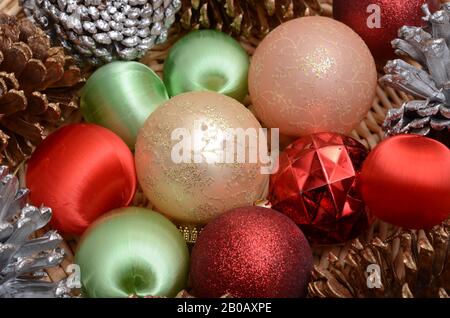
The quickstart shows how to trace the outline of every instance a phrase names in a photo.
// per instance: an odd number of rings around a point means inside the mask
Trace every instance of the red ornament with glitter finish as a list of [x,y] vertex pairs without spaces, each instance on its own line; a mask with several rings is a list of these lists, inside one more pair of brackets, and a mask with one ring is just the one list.
[[234,297],[257,298],[295,298],[305,296],[313,265],[312,253],[309,244],[300,229],[287,217],[271,209],[253,206],[231,210],[211,221],[202,231],[193,249],[191,257],[191,270],[190,274],[194,295],[198,297],[219,297],[228,293]]
[[288,216],[299,225],[312,244],[332,244],[345,242],[360,235],[368,226],[371,222],[371,218],[367,213],[361,196],[357,189],[357,176],[368,152],[364,146],[354,139],[337,133],[318,133],[298,139],[284,150],[279,159],[279,170],[271,176],[270,183],[269,198],[273,209],[277,210]]
[[427,3],[432,11],[437,10],[439,7],[439,0],[333,0],[333,10],[334,18],[346,24],[361,36],[368,46],[375,58],[387,60],[396,57],[391,45],[391,41],[397,37],[397,33],[400,28],[405,25],[412,26],[421,26],[423,13],[421,9],[422,5]]

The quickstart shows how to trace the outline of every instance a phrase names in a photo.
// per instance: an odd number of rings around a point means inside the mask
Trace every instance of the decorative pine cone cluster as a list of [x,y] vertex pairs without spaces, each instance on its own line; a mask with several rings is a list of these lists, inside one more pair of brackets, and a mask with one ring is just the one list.
[[400,38],[392,42],[397,54],[408,56],[420,64],[420,69],[402,60],[389,61],[385,68],[387,74],[380,79],[381,82],[421,99],[405,102],[401,108],[389,110],[384,126],[387,136],[406,133],[418,134],[437,139],[450,147],[450,32],[450,2],[442,5],[441,10],[431,14],[427,5],[422,6],[426,15],[424,19],[429,25],[424,28],[404,26],[399,31]]
[[448,298],[450,293],[450,219],[447,222],[428,231],[421,230],[417,231],[412,230],[398,231],[385,240],[375,237],[369,242],[364,244],[358,239],[353,240],[347,254],[343,259],[331,253],[328,257],[329,264],[326,268],[316,265],[314,269],[313,279],[309,286],[309,297],[341,297],[346,298],[355,297],[359,298],[368,297],[401,297],[405,298],[420,297],[435,297]]
[[34,19],[53,39],[57,39],[59,43],[81,63],[85,61],[93,65],[100,65],[116,59],[127,60],[133,60],[142,57],[144,53],[156,44],[164,42],[168,36],[168,29],[175,20],[175,15],[181,6],[181,0],[20,0],[26,14]]
[[0,138],[1,162],[11,166],[15,166],[24,160],[32,151],[33,147],[43,140],[49,129],[59,124],[77,105],[73,100],[75,87],[80,81],[80,71],[71,57],[65,55],[62,47],[51,47],[49,38],[37,27],[26,19],[19,19],[0,13]]
[[321,7],[317,0],[266,0],[262,1],[258,0],[182,0],[182,7],[180,13],[180,23],[183,28],[188,30],[193,29],[216,29],[236,35],[263,37],[272,29],[283,22],[294,18],[303,16],[308,8],[315,11],[320,11]]
[[50,231],[42,236],[33,239],[29,238],[33,233],[46,225],[51,217],[51,209],[44,207],[39,208],[26,204],[29,189],[19,189],[19,181],[16,177],[8,173],[8,169],[4,166],[0,166],[0,298],[21,297],[68,297],[71,289],[65,280],[58,282],[47,282],[42,279],[46,277],[45,269],[58,265],[64,259],[64,251],[57,247],[62,240],[61,236],[54,231]]

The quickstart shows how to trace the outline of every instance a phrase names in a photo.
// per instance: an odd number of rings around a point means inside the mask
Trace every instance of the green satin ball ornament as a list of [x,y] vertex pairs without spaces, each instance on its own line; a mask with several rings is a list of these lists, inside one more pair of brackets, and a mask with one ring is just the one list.
[[173,45],[165,62],[163,76],[164,82],[171,97],[190,91],[214,91],[231,97],[242,102],[248,93],[248,81],[249,59],[248,54],[237,41],[227,34],[213,30],[199,30],[188,33]]
[[144,208],[131,207],[114,210],[93,224],[82,237],[75,258],[75,263],[80,266],[80,270],[83,296],[95,298],[127,297],[131,295],[144,296],[161,296],[172,297],[186,287],[189,267],[189,253],[186,243],[178,229],[166,218],[160,214]]
[[160,105],[168,100],[168,95],[163,82],[151,69],[142,63],[118,61],[107,64],[96,70],[88,80],[82,90],[80,105],[82,113],[86,121],[97,124],[109,129],[114,132],[122,138],[133,151],[136,139],[138,131],[148,116]]

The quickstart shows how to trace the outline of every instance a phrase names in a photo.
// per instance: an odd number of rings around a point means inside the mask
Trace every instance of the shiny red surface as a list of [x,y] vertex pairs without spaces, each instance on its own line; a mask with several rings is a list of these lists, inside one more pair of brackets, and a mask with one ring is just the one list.
[[281,212],[288,216],[298,224],[311,242],[317,244],[328,244],[344,242],[361,234],[367,227],[370,221],[359,193],[356,186],[356,178],[363,161],[367,155],[367,151],[364,146],[354,139],[335,133],[320,133],[301,138],[286,148],[280,156],[278,172],[271,176],[269,198],[272,208]]
[[230,294],[235,297],[254,298],[293,298],[305,296],[306,291],[313,265],[312,253],[309,244],[299,228],[288,218],[271,209],[253,206],[235,209],[220,216],[209,223],[200,234],[191,254],[191,280],[195,296],[202,297],[219,297],[225,294]]
[[28,164],[26,179],[27,185],[31,191],[30,196],[31,203],[38,206],[42,204],[51,208],[53,212],[52,223],[54,228],[66,233],[79,235],[96,219],[101,215],[115,208],[126,206],[132,201],[136,188],[136,179],[133,155],[124,142],[112,132],[102,127],[90,124],[74,124],[59,129],[42,142],[33,154]]
[[364,199],[368,207],[373,214],[388,223],[407,228],[429,228],[440,223],[450,216],[450,150],[442,144],[434,140],[420,136],[412,135],[401,135],[387,139],[376,147],[369,155],[363,166],[361,176],[361,188]]
[[[438,0],[343,0],[333,0],[333,10],[334,18],[346,24],[359,34],[369,47],[373,55],[379,59],[391,59],[396,56],[390,42],[397,37],[399,28],[405,25],[412,26],[421,26],[423,13],[421,7],[425,2],[429,3],[432,10],[439,9]],[[368,5],[378,5],[381,10],[381,28],[368,28],[367,20],[371,15],[373,11],[367,12]]]

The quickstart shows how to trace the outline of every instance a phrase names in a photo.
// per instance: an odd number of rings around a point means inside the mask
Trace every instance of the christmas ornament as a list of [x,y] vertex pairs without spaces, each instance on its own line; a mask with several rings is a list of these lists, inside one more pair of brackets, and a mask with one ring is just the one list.
[[[174,298],[196,298],[190,294],[185,290],[183,290],[179,292]],[[133,295],[128,298],[151,298],[149,299],[156,298],[168,298],[166,297],[150,296],[138,297],[137,295]],[[233,298],[231,295],[227,294],[224,295],[219,298]],[[194,308],[191,306],[196,306],[194,305],[185,303],[186,308]],[[188,310],[184,312],[189,312]],[[194,312],[193,310],[192,312]]]
[[157,107],[168,99],[166,89],[160,78],[149,68],[143,64],[135,62],[113,62],[98,69],[89,79],[83,88],[80,106],[84,117],[86,121],[94,123],[110,129],[122,138],[132,150],[134,148],[137,135],[139,129],[147,118]]
[[248,91],[247,83],[248,79],[249,58],[246,52],[236,40],[226,34],[212,30],[193,31],[180,39],[170,50],[164,65],[164,81],[170,95],[173,96],[190,91],[202,91],[206,90],[215,91],[234,98],[241,102],[247,95]]
[[284,150],[279,159],[279,170],[271,176],[268,198],[273,208],[288,216],[299,225],[310,241],[315,244],[331,244],[345,242],[360,235],[367,228],[371,218],[367,214],[360,194],[357,189],[356,180],[363,161],[368,153],[364,146],[357,141],[349,137],[334,133],[320,133],[298,139]]
[[291,136],[298,136],[325,131],[348,133],[363,119],[372,105],[377,83],[377,75],[374,61],[368,49],[359,36],[342,23],[323,17],[304,17],[284,23],[269,34],[259,45],[254,53],[249,72],[249,88],[256,116],[268,127],[280,128],[280,133]]
[[56,231],[49,231],[42,236],[29,239],[32,234],[46,225],[51,217],[51,209],[43,206],[39,208],[26,204],[29,189],[19,189],[19,182],[16,176],[9,174],[7,166],[0,166],[0,294],[0,298],[30,298],[69,297],[71,289],[67,281],[63,280],[59,282],[48,282],[43,280],[46,276],[45,269],[57,266],[64,258],[64,251],[57,246],[62,242],[61,236]]
[[95,0],[71,1],[49,0],[20,0],[26,14],[35,22],[41,26],[55,41],[61,45],[79,61],[85,61],[94,65],[98,65],[110,62],[117,59],[124,60],[133,60],[142,57],[144,53],[155,45],[164,42],[168,36],[168,29],[175,20],[175,15],[181,6],[180,0]]
[[261,38],[282,22],[305,15],[307,9],[320,13],[322,9],[317,0],[273,0],[269,1],[239,0],[232,1],[226,0],[182,0],[182,7],[179,13],[181,26],[188,30],[201,28],[204,29],[215,29],[235,35],[242,35],[246,37],[255,36]]
[[62,123],[77,106],[73,96],[80,81],[80,71],[74,64],[73,59],[65,55],[61,48],[51,47],[49,39],[41,30],[25,19],[20,19],[0,13],[0,32],[1,36],[0,49],[0,161],[14,168],[31,154],[34,147],[44,139],[49,130]]
[[427,13],[425,19],[430,27],[426,29],[405,26],[400,29],[399,34],[401,38],[393,41],[393,45],[399,54],[408,55],[423,66],[420,69],[402,60],[396,60],[388,62],[385,68],[387,74],[380,79],[381,83],[386,84],[403,91],[420,99],[406,102],[401,108],[390,110],[383,125],[388,136],[406,133],[424,135],[438,140],[450,147],[450,102],[448,102],[450,77],[445,71],[450,63],[450,52],[449,48],[450,40],[450,4],[444,4],[441,11],[431,14],[425,5],[424,9]]
[[36,149],[28,163],[26,182],[31,191],[30,199],[32,203],[38,206],[45,204],[52,207],[54,215],[51,222],[53,227],[63,232],[79,235],[96,219],[102,214],[116,208],[127,206],[133,198],[136,187],[136,177],[133,156],[126,144],[112,132],[102,127],[90,124],[74,124],[61,128],[52,134]]
[[268,152],[263,146],[267,143],[265,135],[260,133],[261,126],[249,110],[232,98],[213,92],[190,92],[174,97],[154,111],[145,123],[138,136],[135,156],[138,179],[145,194],[159,211],[180,222],[189,224],[206,223],[214,217],[232,208],[249,205],[262,197],[268,178],[262,171],[264,166],[257,152]]
[[235,297],[254,298],[294,298],[304,296],[312,268],[313,262],[311,250],[307,241],[301,231],[291,220],[273,210],[260,207],[245,207],[235,209],[220,216],[208,224],[201,233],[192,251],[190,278],[192,282],[194,296],[203,297],[218,297],[228,293]]
[[[370,298],[401,297],[405,298],[418,297],[435,297],[448,298],[450,291],[450,271],[448,262],[450,241],[450,223],[447,222],[428,231],[417,231],[405,230],[394,234],[385,239],[376,236],[366,243],[356,239],[352,242],[348,251],[343,257],[331,253],[328,258],[330,262],[327,267],[315,266],[312,281],[309,285],[309,297],[345,297]],[[367,277],[368,265],[372,268],[379,268],[379,272],[372,272],[371,276]]]
[[186,286],[189,266],[189,254],[187,246],[177,228],[163,216],[148,209],[133,207],[115,210],[92,225],[82,238],[76,256],[75,261],[80,267],[83,294],[88,297],[127,297],[132,295],[143,296],[164,296],[173,297]]
[[381,143],[370,153],[363,166],[361,174],[361,189],[364,200],[371,212],[376,216],[384,221],[401,227],[414,229],[423,228],[428,229],[440,223],[450,216],[450,151],[443,145],[435,140],[415,135],[400,135],[388,139]]
[[430,4],[433,8],[437,9],[439,0],[333,0],[333,12],[334,18],[348,25],[361,36],[369,47],[373,55],[378,59],[388,59],[394,57],[394,52],[391,47],[390,43],[397,35],[397,30],[404,25],[422,26],[421,13],[421,6],[426,3]]

